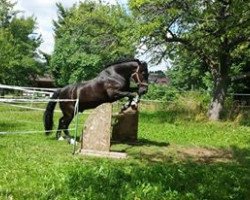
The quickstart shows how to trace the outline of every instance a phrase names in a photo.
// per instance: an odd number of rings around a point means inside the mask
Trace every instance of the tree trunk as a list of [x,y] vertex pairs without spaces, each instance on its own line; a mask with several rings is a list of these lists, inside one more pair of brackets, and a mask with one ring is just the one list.
[[219,121],[217,120],[221,119],[221,114],[223,110],[224,103],[226,96],[226,94],[228,87],[230,79],[229,78],[229,72],[231,64],[230,53],[228,46],[228,39],[224,38],[221,43],[220,45],[218,57],[219,59],[218,61],[219,65],[212,67],[212,74],[214,78],[214,83],[213,96],[208,113],[209,119],[212,120]]
[[209,120],[213,120],[217,121],[221,118],[221,114],[223,110],[224,103],[226,96],[226,94],[228,87],[230,79],[229,80],[230,60],[229,52],[225,51],[226,47],[226,45],[222,45],[222,49],[221,50],[219,66],[215,67],[212,72],[214,79],[214,83],[213,96],[208,113]]
[[220,76],[222,77],[218,77],[215,81],[213,97],[212,99],[208,113],[209,119],[212,120],[217,121],[221,118],[221,114],[223,110],[224,100],[225,102],[226,93],[228,85],[228,80],[227,76]]

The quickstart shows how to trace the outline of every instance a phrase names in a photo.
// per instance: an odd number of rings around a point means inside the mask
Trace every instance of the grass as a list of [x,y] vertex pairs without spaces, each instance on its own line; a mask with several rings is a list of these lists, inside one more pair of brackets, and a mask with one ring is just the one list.
[[[250,171],[250,126],[241,126],[231,122],[212,123],[208,122],[197,122],[193,120],[184,120],[172,112],[144,112],[140,113],[139,136],[139,143],[135,145],[123,144],[112,145],[111,149],[128,152],[129,158],[125,160],[117,160],[76,156],[72,156],[72,147],[65,142],[56,142],[54,134],[48,137],[44,137],[42,123],[42,112],[24,110],[17,108],[9,108],[0,106],[0,131],[18,131],[33,130],[38,132],[27,134],[14,134],[0,135],[0,199],[98,199],[152,199],[249,199]],[[81,115],[80,122],[84,121],[86,115]],[[58,119],[59,113],[54,117]]]

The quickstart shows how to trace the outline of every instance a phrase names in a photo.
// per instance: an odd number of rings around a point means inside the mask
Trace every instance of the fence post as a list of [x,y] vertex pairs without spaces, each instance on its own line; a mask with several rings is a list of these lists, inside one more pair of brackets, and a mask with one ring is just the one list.
[[76,150],[76,142],[78,127],[78,118],[79,104],[79,99],[76,99],[75,108],[74,112],[74,116],[76,116],[76,118],[75,130],[74,139],[73,150],[72,154],[74,155]]

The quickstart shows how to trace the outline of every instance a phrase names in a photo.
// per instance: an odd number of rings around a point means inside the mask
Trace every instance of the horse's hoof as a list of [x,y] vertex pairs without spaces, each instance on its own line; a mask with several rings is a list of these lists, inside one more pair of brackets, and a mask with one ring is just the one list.
[[131,104],[131,106],[137,106],[137,102],[136,101],[132,101]]
[[69,141],[69,145],[70,144],[72,145],[77,144],[77,140],[76,142],[75,140],[71,138]]
[[138,107],[138,105],[134,100],[131,104],[131,108],[134,110],[136,110]]
[[58,141],[63,141],[64,139],[61,135],[58,139]]
[[138,105],[136,103],[135,105],[131,105],[132,110],[137,110],[138,109]]

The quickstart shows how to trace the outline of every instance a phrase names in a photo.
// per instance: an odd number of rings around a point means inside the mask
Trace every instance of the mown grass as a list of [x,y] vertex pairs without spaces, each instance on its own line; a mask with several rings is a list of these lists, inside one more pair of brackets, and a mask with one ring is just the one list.
[[[112,145],[111,149],[128,152],[129,158],[125,160],[119,160],[85,157],[78,155],[72,156],[72,146],[68,145],[66,141],[59,142],[54,139],[55,135],[47,137],[41,132],[26,134],[14,134],[0,135],[0,199],[102,199],[217,199],[249,199],[250,171],[250,127],[242,126],[229,122],[214,123],[208,122],[199,122],[179,118],[174,112],[141,112],[139,128],[139,143],[134,145],[124,144]],[[42,112],[0,107],[0,131],[18,131],[27,130],[42,131]],[[204,158],[195,155],[188,155],[182,152],[186,149],[197,151],[204,149],[219,150],[222,154],[217,155],[215,160],[213,156]],[[81,115],[80,124],[84,121],[86,115]],[[54,118],[58,118],[60,113],[56,113]]]

